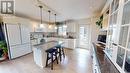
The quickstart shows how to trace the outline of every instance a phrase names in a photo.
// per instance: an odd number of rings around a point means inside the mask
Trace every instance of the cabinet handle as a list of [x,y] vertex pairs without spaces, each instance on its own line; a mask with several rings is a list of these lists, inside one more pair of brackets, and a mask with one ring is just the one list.
[[111,43],[115,46],[117,46],[117,44],[115,43]]

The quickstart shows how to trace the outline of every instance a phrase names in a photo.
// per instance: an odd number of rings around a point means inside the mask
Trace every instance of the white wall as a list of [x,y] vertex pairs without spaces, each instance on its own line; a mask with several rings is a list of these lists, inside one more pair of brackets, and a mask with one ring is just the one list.
[[5,23],[16,24],[27,25],[29,30],[30,30],[31,33],[33,31],[33,27],[31,23],[31,20],[24,18],[12,16],[8,17],[3,17],[3,22]]
[[97,42],[97,39],[100,32],[98,31],[100,30],[99,26],[96,25],[96,22],[97,18],[92,18],[91,25],[91,42]]

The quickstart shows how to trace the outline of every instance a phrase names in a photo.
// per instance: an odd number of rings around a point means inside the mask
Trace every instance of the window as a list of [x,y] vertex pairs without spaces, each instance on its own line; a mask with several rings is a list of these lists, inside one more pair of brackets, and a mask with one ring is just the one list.
[[65,25],[61,25],[63,26],[59,26],[58,29],[58,34],[61,35],[66,35],[67,31],[67,26]]

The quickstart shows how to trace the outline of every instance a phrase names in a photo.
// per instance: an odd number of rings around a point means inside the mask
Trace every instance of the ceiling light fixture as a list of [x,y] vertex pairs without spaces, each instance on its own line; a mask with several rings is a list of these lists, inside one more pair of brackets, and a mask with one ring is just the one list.
[[62,26],[65,28],[67,28],[67,25],[65,20],[65,24]]
[[55,16],[55,29],[57,29],[56,20],[56,13]]
[[42,8],[44,7],[40,6],[39,5],[40,10],[41,22],[40,26],[38,27],[43,28],[44,28],[44,26],[42,22]]
[[51,28],[52,27],[50,23],[50,15],[51,11],[49,10],[48,9],[49,15],[49,28]]

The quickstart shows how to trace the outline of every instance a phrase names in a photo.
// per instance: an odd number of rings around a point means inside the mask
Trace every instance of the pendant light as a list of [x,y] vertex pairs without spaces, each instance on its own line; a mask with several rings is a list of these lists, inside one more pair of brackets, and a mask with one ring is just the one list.
[[65,28],[67,28],[66,22],[65,20],[65,24],[62,26]]
[[55,29],[57,29],[56,20],[56,13],[55,16]]
[[49,27],[51,30],[52,25],[51,27],[50,20],[50,15],[51,11],[49,10],[48,10],[49,14]]
[[42,8],[44,7],[40,6],[39,5],[40,10],[41,22],[40,26],[38,27],[43,28],[44,28],[44,26],[42,22]]

